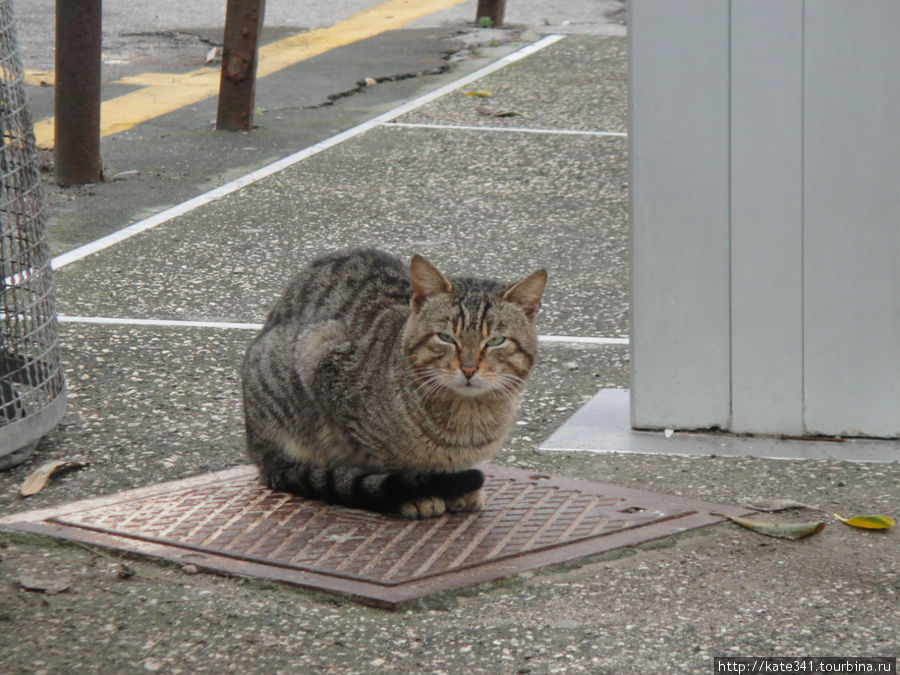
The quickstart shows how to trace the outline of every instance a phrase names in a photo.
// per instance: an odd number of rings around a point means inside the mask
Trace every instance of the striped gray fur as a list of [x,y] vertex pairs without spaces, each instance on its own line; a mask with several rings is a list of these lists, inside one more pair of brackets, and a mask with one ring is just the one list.
[[269,314],[263,329],[248,348],[241,371],[248,452],[269,487],[333,503],[384,512],[397,510],[409,517],[428,517],[449,510],[475,510],[481,506],[482,473],[471,467],[498,452],[512,425],[521,392],[536,357],[537,341],[535,321],[547,274],[541,270],[514,284],[474,278],[445,276],[419,255],[408,264],[374,249],[334,253],[315,260],[294,278]]

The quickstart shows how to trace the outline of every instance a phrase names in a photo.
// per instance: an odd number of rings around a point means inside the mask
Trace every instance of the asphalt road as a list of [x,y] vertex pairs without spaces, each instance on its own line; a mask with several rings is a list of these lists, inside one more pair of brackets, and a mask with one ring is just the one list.
[[[129,0],[103,0],[103,27],[106,61],[146,58],[153,34],[166,33],[208,35],[215,41],[221,41],[227,0],[198,0],[190,2],[166,0],[150,3],[136,3]],[[558,3],[544,3],[528,0],[508,2],[505,22],[511,25],[527,25],[553,32],[602,33],[616,32],[623,18],[623,3],[618,0],[568,0]],[[297,31],[330,26],[379,3],[372,0],[334,0],[318,3],[298,2],[294,0],[266,0],[264,26],[277,31]],[[16,3],[15,9],[19,27],[19,39],[27,68],[52,69],[54,62],[54,0],[29,0]],[[410,28],[439,27],[474,21],[477,7],[477,0],[466,0],[454,7],[433,13],[410,24]],[[158,54],[159,59],[166,60],[165,54]]]

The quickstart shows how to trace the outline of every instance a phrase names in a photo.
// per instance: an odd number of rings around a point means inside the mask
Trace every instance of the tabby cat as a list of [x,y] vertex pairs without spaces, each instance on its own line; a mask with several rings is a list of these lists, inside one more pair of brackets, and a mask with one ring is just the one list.
[[523,385],[535,361],[537,342],[535,322],[547,276],[543,269],[510,286],[493,280],[443,276],[428,260],[416,254],[409,265],[390,255],[370,249],[330,254],[313,261],[288,286],[247,351],[241,370],[248,453],[269,487],[332,503],[381,512],[398,511],[407,518],[435,517],[447,511],[477,511],[483,506],[483,474],[472,466],[498,452],[511,427]]

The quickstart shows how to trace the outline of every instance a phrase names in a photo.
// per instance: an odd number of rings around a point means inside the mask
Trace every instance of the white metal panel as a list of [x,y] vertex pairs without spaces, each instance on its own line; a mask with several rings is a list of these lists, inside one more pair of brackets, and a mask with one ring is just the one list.
[[732,0],[731,27],[731,305],[732,431],[800,434],[803,430],[802,219],[802,91],[803,0]]
[[729,260],[728,201],[729,5],[718,0],[643,0],[629,3],[629,41],[632,276],[632,424],[639,428],[675,427],[680,428],[728,427],[730,413]]
[[884,436],[900,436],[900,208],[900,4],[894,0],[868,0],[864,2],[807,2],[805,6],[804,89],[804,278],[806,427],[812,433]]

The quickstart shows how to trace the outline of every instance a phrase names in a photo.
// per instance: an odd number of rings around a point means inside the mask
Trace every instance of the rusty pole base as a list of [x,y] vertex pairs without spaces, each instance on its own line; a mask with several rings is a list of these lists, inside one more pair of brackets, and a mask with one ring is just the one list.
[[479,0],[477,8],[475,21],[480,24],[486,16],[491,22],[491,27],[500,28],[503,24],[506,0]]
[[56,0],[56,19],[54,167],[55,181],[61,184],[78,184],[102,181],[102,167],[100,155],[100,76],[101,54],[101,0]]
[[228,0],[226,18],[220,86],[216,125],[218,130],[241,131],[248,131],[252,128],[255,99],[255,87],[257,64],[259,34],[263,23],[265,0]]

